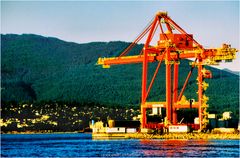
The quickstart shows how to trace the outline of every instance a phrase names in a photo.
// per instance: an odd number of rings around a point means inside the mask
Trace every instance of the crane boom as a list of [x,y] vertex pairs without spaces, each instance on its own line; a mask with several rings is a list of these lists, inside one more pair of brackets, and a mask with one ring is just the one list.
[[[231,60],[236,59],[236,55],[237,49],[229,47],[231,46],[224,44],[221,48],[205,49],[202,53],[198,50],[181,50],[183,51],[178,50],[174,50],[174,51],[170,53],[170,57],[172,60],[176,60],[194,58],[199,55],[200,55],[202,59],[206,59],[207,65],[215,65],[217,61],[218,62],[222,60]],[[97,65],[102,65],[104,69],[105,68],[109,68],[111,64],[112,65],[126,64],[141,63],[143,62],[144,56],[142,55],[136,55],[132,56],[112,57],[107,58],[103,57],[104,58],[99,58],[97,62]],[[155,48],[152,48],[147,50],[149,53],[147,57],[148,62],[160,61],[161,60],[163,55],[162,50],[159,50]]]

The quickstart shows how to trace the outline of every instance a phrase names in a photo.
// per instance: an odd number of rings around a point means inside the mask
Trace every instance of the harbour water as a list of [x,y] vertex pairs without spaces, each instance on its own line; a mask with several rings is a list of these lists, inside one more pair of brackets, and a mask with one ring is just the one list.
[[71,157],[141,157],[145,156],[150,157],[158,156],[159,157],[206,157],[239,157],[239,140],[171,140],[149,139],[121,139],[99,140],[93,140],[91,134],[77,134],[1,134],[1,157]]

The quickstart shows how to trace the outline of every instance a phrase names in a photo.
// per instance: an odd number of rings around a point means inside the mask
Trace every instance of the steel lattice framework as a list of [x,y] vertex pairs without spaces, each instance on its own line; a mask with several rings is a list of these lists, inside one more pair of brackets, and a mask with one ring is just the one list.
[[[236,58],[237,49],[233,48],[227,44],[223,44],[221,48],[206,49],[195,40],[192,34],[187,33],[168,16],[166,12],[158,12],[152,21],[138,37],[117,57],[103,58],[99,58],[97,64],[103,66],[103,68],[110,68],[111,65],[125,64],[142,63],[142,85],[141,108],[141,128],[160,128],[168,126],[170,124],[177,125],[177,109],[184,108],[197,108],[199,117],[199,126],[193,128],[202,130],[205,129],[208,122],[207,117],[207,103],[208,97],[204,95],[204,91],[207,89],[208,85],[203,79],[212,77],[211,71],[205,69],[203,65],[213,65],[218,64],[219,61],[224,60],[230,61]],[[166,67],[166,100],[161,102],[147,102],[148,96],[161,65],[164,60]],[[198,87],[198,100],[193,103],[185,98],[183,94],[195,66],[198,70],[198,75],[197,79]],[[156,107],[166,108],[166,117],[164,123],[153,124],[147,123],[146,109]],[[178,79],[180,60],[185,59],[189,59],[194,58],[196,59],[191,63],[191,69],[187,76],[184,84],[180,92],[178,92],[179,87],[178,84]],[[147,34],[146,41],[142,50],[138,55],[131,56],[127,55],[138,42]],[[158,62],[158,64],[149,85],[147,85],[148,73],[148,64],[154,62]],[[157,30],[159,30],[159,39],[155,47],[150,44]],[[173,74],[171,74],[171,69],[173,69]]]

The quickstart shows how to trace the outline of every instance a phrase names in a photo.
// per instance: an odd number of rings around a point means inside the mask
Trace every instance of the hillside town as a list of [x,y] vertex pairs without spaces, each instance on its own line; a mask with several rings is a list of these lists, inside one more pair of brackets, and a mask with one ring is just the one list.
[[106,121],[107,119],[124,120],[131,120],[135,119],[141,112],[138,110],[123,108],[117,108],[112,107],[110,108],[98,106],[89,107],[85,106],[84,107],[80,106],[69,106],[65,104],[61,105],[57,103],[54,104],[47,104],[42,107],[31,104],[14,105],[6,106],[8,107],[2,106],[1,109],[1,113],[2,115],[0,121],[1,131],[2,133],[13,132],[45,132],[43,133],[50,132],[71,132],[75,131],[79,132],[83,131],[89,127],[89,123],[92,119],[97,121],[100,120]]

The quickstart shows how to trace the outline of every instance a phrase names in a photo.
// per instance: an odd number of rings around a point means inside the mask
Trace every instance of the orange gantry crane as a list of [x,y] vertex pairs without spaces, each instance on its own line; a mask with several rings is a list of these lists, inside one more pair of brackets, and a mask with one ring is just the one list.
[[[142,63],[142,85],[141,108],[141,128],[162,128],[171,124],[173,125],[177,125],[177,109],[184,108],[198,108],[199,126],[192,125],[193,128],[202,130],[206,128],[208,122],[207,117],[207,103],[208,97],[204,95],[204,91],[207,89],[208,85],[203,79],[212,77],[211,71],[205,69],[203,65],[216,65],[220,60],[230,61],[236,58],[237,49],[233,48],[227,44],[223,44],[221,48],[206,49],[195,40],[192,34],[187,33],[168,16],[166,12],[158,12],[150,23],[140,35],[117,57],[103,58],[99,58],[97,64],[103,66],[103,68],[110,68],[111,65],[125,64]],[[159,102],[147,102],[148,96],[161,65],[161,64],[165,60],[166,70],[166,100]],[[198,75],[197,79],[198,85],[198,101],[194,102],[190,101],[183,97],[183,93],[186,87],[194,67],[198,67]],[[189,59],[194,58],[196,59],[191,63],[191,69],[187,76],[184,84],[179,94],[178,77],[180,60],[185,59]],[[146,109],[153,108],[166,108],[166,115],[164,123],[147,123]],[[127,56],[130,51],[145,35],[147,35],[145,44],[139,55]],[[148,64],[154,62],[158,62],[158,64],[149,85],[147,85],[148,73]],[[152,46],[150,43],[153,39],[156,30],[159,30],[159,38],[156,45]],[[170,72],[173,67],[173,74]]]

